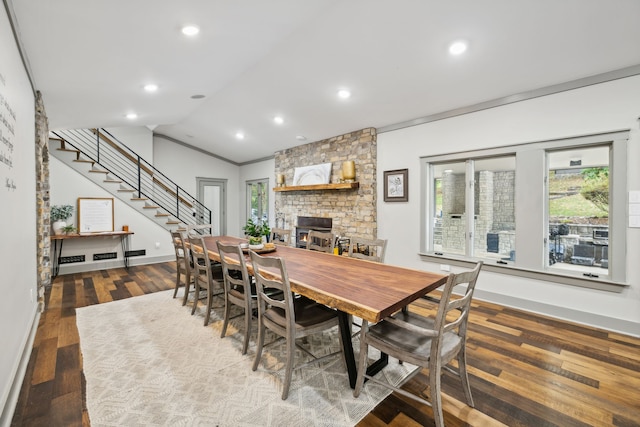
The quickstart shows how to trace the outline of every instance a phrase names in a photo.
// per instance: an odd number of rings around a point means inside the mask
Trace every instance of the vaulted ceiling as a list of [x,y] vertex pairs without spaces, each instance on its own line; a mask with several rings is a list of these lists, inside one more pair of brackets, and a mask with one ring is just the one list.
[[[393,0],[121,0],[99,1],[75,0],[5,0],[13,10],[17,35],[23,46],[35,87],[42,92],[51,128],[148,126],[156,132],[238,163],[271,156],[275,151],[367,127],[383,127],[508,96],[640,65],[640,0]],[[450,43],[463,39],[469,44],[466,52],[455,57],[448,52]],[[181,28],[190,23],[201,31],[191,38],[182,34]],[[351,97],[343,100],[336,95],[340,89],[350,89]],[[151,94],[142,88],[151,82],[159,87]],[[126,119],[127,113],[137,113],[137,119]],[[273,122],[277,115],[284,120],[280,125]]]

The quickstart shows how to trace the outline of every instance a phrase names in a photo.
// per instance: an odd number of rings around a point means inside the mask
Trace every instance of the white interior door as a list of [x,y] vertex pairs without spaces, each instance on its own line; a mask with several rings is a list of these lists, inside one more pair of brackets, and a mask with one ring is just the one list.
[[[226,235],[226,180],[207,178],[197,178],[198,188],[198,192],[197,197],[199,202],[203,204],[211,213],[211,217],[210,221],[213,226],[212,235]],[[203,216],[199,222],[202,223],[208,223],[210,218]]]

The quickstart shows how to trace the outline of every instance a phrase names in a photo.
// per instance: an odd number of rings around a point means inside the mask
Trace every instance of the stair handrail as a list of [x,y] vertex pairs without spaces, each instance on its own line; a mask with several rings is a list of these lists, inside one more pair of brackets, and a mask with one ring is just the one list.
[[[125,183],[137,191],[138,198],[145,198],[186,224],[211,223],[211,211],[185,190],[137,153],[104,128],[57,131],[52,131],[51,134],[81,153],[85,157],[99,165],[119,180]],[[165,197],[154,196],[158,186],[166,192],[173,194],[172,203],[175,202],[175,206],[169,207]],[[134,166],[135,171],[127,170],[126,162]],[[148,186],[150,192],[143,189],[144,184]],[[119,164],[115,163],[114,158],[119,159]],[[132,180],[127,174],[134,175]],[[198,216],[202,222],[197,222]]]

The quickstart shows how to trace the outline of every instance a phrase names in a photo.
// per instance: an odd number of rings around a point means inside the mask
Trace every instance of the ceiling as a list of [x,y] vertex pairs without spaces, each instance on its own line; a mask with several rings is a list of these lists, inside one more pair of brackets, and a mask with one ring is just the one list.
[[[303,0],[121,0],[99,1],[75,0],[5,0],[13,10],[16,31],[23,47],[35,88],[42,92],[51,129],[146,126],[158,133],[240,164],[270,156],[283,149],[369,127],[383,127],[640,64],[640,1],[634,0]],[[468,41],[468,50],[458,57],[448,54],[449,43],[461,39]],[[201,31],[190,39],[180,32],[184,24],[195,24]],[[345,100],[335,96],[341,88],[349,88],[353,96]],[[143,85],[153,82],[160,87],[155,93],[144,92]],[[279,114],[285,121],[278,126],[272,119]],[[131,111],[138,114],[133,121],[124,116]],[[246,136],[242,141],[235,138],[239,130]]]

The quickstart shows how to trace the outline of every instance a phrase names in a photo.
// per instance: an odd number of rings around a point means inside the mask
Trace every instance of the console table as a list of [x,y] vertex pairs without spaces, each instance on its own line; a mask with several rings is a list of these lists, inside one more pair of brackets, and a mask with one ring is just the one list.
[[62,251],[63,244],[65,240],[70,239],[96,238],[99,237],[120,237],[123,254],[125,268],[129,268],[129,255],[128,257],[129,245],[128,236],[134,234],[132,231],[113,231],[111,232],[83,233],[79,233],[56,235],[51,235],[50,238],[54,245],[52,261],[52,281],[59,274],[59,262]]

